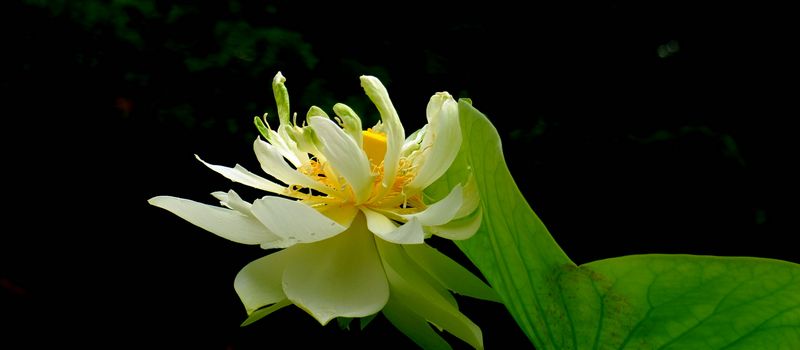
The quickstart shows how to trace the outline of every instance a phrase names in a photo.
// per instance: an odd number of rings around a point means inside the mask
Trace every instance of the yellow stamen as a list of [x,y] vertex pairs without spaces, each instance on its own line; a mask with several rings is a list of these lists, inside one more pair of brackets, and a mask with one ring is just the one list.
[[371,128],[363,132],[363,149],[374,168],[380,165],[384,158],[387,147],[387,139],[385,134],[373,131]]

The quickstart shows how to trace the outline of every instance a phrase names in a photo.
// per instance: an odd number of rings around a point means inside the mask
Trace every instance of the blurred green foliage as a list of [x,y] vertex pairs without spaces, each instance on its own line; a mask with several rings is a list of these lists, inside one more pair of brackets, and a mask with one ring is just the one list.
[[[248,117],[272,111],[271,94],[268,88],[270,79],[278,70],[289,71],[290,85],[296,82],[305,88],[294,90],[298,102],[324,103],[324,108],[329,108],[336,102],[323,75],[314,74],[319,61],[311,46],[300,33],[281,26],[275,6],[262,8],[265,18],[255,19],[247,16],[245,11],[252,10],[252,2],[247,9],[238,1],[213,4],[184,1],[160,2],[149,0],[104,0],[62,1],[23,0],[29,5],[45,11],[52,20],[66,21],[77,26],[89,35],[69,40],[80,47],[74,57],[76,63],[93,68],[108,69],[117,74],[124,74],[122,86],[116,85],[117,98],[125,101],[122,115],[155,116],[162,122],[169,124],[177,123],[182,128],[222,129],[234,134],[250,126]],[[362,67],[352,59],[344,66],[352,68],[353,91],[357,88],[357,73]],[[364,99],[353,99],[350,95],[338,97],[359,106],[366,106]],[[193,91],[180,91],[176,88],[195,83]],[[250,139],[254,132],[241,133]]]

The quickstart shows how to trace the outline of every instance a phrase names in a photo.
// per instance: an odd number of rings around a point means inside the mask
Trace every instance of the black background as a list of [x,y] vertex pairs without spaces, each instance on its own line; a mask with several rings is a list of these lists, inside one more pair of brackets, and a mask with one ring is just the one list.
[[[408,132],[422,126],[426,101],[436,91],[446,90],[458,97],[470,97],[499,129],[508,163],[520,189],[565,251],[577,263],[635,253],[677,253],[760,256],[800,262],[795,242],[797,134],[792,127],[798,113],[785,107],[797,101],[791,46],[797,44],[780,9],[685,4],[677,2],[599,2],[594,5],[412,4],[363,5],[244,1],[198,3],[190,1],[28,1],[2,4],[2,97],[5,102],[2,145],[6,191],[5,228],[0,235],[0,348],[33,347],[52,342],[102,348],[136,345],[148,348],[246,349],[304,347],[323,341],[328,346],[405,348],[414,345],[381,318],[364,331],[342,331],[334,324],[324,327],[296,308],[287,308],[245,329],[237,326],[246,316],[231,285],[240,267],[264,254],[263,250],[222,240],[146,203],[151,196],[166,194],[214,203],[208,193],[233,188],[252,200],[257,195],[214,174],[193,159],[195,152],[213,163],[258,168],[250,146],[256,134],[251,117],[275,110],[269,82],[279,69],[286,76],[293,110],[302,116],[313,103],[329,111],[334,102],[348,102],[371,125],[379,116],[360,90],[358,75],[375,74],[386,84]],[[464,312],[483,328],[487,348],[530,347],[502,306],[459,298]],[[444,247],[466,264],[466,258]]]

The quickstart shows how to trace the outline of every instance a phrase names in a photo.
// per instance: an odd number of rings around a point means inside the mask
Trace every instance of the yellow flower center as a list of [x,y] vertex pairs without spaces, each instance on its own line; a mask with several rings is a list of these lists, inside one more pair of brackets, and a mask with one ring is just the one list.
[[370,161],[373,167],[378,167],[382,162],[384,158],[387,147],[387,139],[385,133],[374,132],[370,127],[370,129],[363,131],[363,145],[362,147]]
[[[385,209],[392,208],[403,213],[409,214],[423,210],[427,206],[422,202],[422,193],[409,193],[405,191],[405,187],[416,175],[410,161],[404,158],[400,159],[392,186],[388,189],[382,188],[383,170],[383,161],[387,148],[387,138],[385,133],[369,130],[362,131],[363,139],[362,148],[366,154],[372,166],[371,172],[374,176],[370,198],[363,205],[375,209]],[[343,206],[352,205],[354,198],[347,196],[319,196],[302,187],[292,187],[290,190],[297,194],[303,193],[306,197],[302,200],[307,204],[334,218],[337,210]],[[302,173],[331,189],[340,190],[344,188],[345,184],[341,183],[329,165],[313,159],[297,169]]]

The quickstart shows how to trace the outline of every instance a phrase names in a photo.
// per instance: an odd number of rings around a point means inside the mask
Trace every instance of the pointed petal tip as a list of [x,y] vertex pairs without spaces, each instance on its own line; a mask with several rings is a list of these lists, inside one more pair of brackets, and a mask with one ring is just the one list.
[[148,204],[158,207],[162,207],[159,205],[162,201],[162,199],[166,196],[156,196],[147,200]]
[[438,92],[433,96],[439,96],[448,100],[452,100],[454,101],[453,97],[449,92],[445,91],[440,91],[442,92]]

